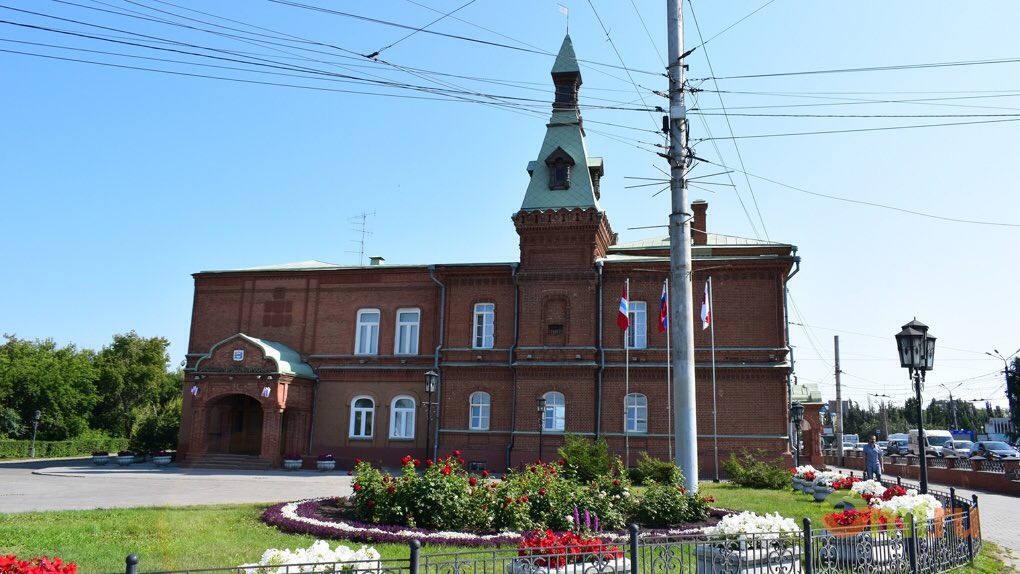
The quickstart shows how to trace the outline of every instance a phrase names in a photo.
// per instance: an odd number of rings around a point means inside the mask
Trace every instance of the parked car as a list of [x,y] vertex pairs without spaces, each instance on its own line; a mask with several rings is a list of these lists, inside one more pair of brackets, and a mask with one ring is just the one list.
[[862,452],[864,447],[869,443],[861,442],[859,442],[854,445],[853,450],[860,452]]
[[971,441],[963,440],[953,440],[951,444],[947,444],[943,449],[944,456],[951,457],[969,457],[970,455],[971,448],[973,444]]
[[908,454],[907,439],[893,439],[888,441],[885,451],[885,455],[904,455]]
[[970,451],[969,456],[973,457],[978,456],[986,458],[1020,458],[1020,453],[1015,448],[1004,442],[998,441],[979,441],[972,444]]

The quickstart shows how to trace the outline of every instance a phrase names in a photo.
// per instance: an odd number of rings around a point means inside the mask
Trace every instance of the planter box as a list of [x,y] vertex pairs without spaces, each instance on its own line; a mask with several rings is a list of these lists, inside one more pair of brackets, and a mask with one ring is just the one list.
[[699,544],[696,548],[696,573],[701,574],[769,574],[799,571],[801,548],[795,541],[788,546],[753,549],[727,549],[709,545]]
[[567,564],[560,568],[555,567],[541,566],[534,563],[546,557],[534,556],[533,561],[525,558],[518,558],[513,560],[506,565],[506,574],[606,574],[615,573],[626,574],[630,572],[630,560],[626,558],[611,558],[604,562],[580,562]]
[[93,464],[100,466],[108,464],[110,460],[110,455],[105,455],[99,456],[94,454],[91,459]]
[[815,485],[812,492],[815,500],[819,502],[823,501],[835,490],[831,487],[827,486]]
[[804,482],[803,479],[795,476],[792,480],[793,489],[797,491],[803,491]]
[[816,551],[821,563],[835,566],[839,568],[855,567],[868,568],[876,566],[901,563],[905,564],[907,560],[906,547],[907,540],[895,533],[881,534],[873,534],[869,532],[864,532],[848,537],[839,537],[828,535],[820,539]]
[[334,470],[336,464],[336,460],[316,460],[316,466],[317,470],[322,471],[330,471]]
[[299,470],[302,466],[302,460],[296,460],[290,459],[292,460],[285,459],[283,462],[283,468],[286,470]]
[[151,459],[156,466],[164,466],[169,465],[171,461],[171,455],[167,455],[165,456],[155,456]]
[[135,459],[134,455],[123,456],[117,455],[116,460],[117,464],[121,466],[127,466],[133,463]]

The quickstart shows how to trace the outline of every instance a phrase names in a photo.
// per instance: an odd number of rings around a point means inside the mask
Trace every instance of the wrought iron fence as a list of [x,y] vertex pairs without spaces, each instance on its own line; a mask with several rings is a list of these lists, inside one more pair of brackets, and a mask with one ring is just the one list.
[[[937,574],[971,562],[982,546],[977,496],[966,500],[950,492],[930,492],[946,506],[935,518],[916,522],[888,517],[874,522],[819,528],[805,518],[801,532],[751,534],[734,538],[642,533],[635,525],[621,541],[524,549],[507,547],[422,554],[419,542],[411,542],[407,558],[352,562],[213,568],[152,572],[146,574],[234,573],[239,574],[292,574],[314,572],[360,574],[848,574],[862,572],[878,574]],[[126,574],[140,574],[137,556],[128,556]]]

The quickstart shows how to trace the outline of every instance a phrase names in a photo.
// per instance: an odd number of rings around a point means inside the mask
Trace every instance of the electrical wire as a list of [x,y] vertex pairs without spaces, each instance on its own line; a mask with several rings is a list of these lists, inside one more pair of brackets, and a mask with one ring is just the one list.
[[371,59],[398,44],[431,26],[449,17],[453,14],[474,3],[477,0],[469,0],[452,11],[443,14],[425,25],[412,31],[406,35],[376,51],[372,54],[365,57]]
[[983,65],[1007,64],[1020,63],[1020,58],[1002,58],[1000,59],[991,59],[939,62],[915,64],[907,64],[883,66],[873,66],[849,68],[841,68],[753,74],[714,77],[710,79],[723,80],[750,79],[812,75],[887,71],[953,67]]
[[715,34],[707,39],[702,41],[703,42],[694,48],[701,48],[716,38],[744,21],[776,1],[774,0],[768,0],[767,2],[759,7]]

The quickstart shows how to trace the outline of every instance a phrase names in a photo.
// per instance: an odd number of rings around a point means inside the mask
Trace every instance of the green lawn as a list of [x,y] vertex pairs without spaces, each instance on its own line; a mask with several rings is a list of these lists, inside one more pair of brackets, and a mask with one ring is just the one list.
[[[141,571],[227,566],[256,561],[266,548],[306,547],[313,541],[312,537],[283,533],[260,522],[259,518],[265,505],[234,505],[49,512],[0,515],[0,554],[15,554],[21,556],[55,555],[78,564],[83,574],[124,572],[124,557],[131,553],[139,554]],[[819,527],[821,515],[830,511],[838,498],[822,503],[811,502],[807,495],[792,492],[748,489],[726,484],[704,483],[701,491],[716,498],[715,506],[763,513],[776,511],[799,520],[807,516]],[[961,574],[993,574],[1006,571],[1001,557],[1003,549],[987,542],[975,565],[955,571]],[[384,558],[406,557],[409,549],[403,544],[373,544]],[[426,546],[424,553],[455,551],[452,547]]]

